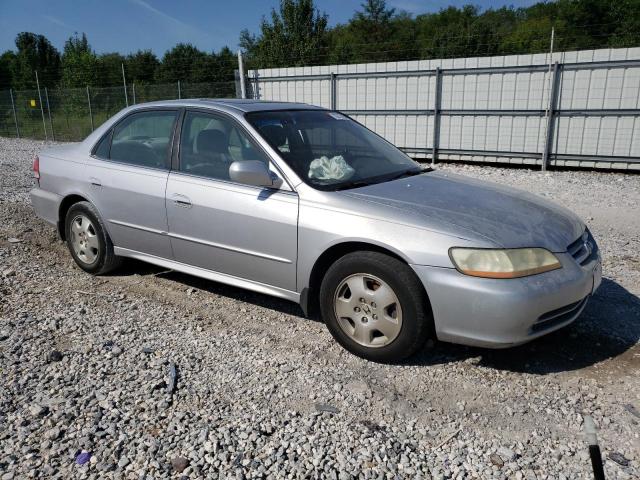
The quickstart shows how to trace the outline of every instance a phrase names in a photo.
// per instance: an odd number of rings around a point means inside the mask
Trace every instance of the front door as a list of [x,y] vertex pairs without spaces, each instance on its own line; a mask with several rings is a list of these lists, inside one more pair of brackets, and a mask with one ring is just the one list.
[[229,178],[229,167],[233,161],[261,160],[270,165],[267,155],[252,142],[247,134],[232,118],[196,111],[187,111],[182,125],[179,153],[179,167],[170,173],[167,185],[166,206],[170,239],[176,261],[259,283],[295,292],[296,285],[298,197],[296,193],[285,188],[264,188],[234,183]]

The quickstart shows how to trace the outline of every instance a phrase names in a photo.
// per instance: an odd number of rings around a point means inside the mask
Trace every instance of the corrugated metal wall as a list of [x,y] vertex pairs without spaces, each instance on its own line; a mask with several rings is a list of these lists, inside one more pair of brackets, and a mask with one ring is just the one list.
[[[431,158],[435,149],[438,159],[465,160],[541,164],[548,142],[548,164],[627,168],[640,168],[640,48],[628,48],[555,53],[552,59],[546,54],[287,68],[250,71],[248,75],[252,94],[255,98],[309,103],[344,111],[416,157]],[[558,73],[554,78],[553,65],[558,62]],[[551,105],[553,113],[550,121],[547,112]],[[439,94],[440,98],[438,111],[435,106]],[[439,133],[434,136],[434,125]]]

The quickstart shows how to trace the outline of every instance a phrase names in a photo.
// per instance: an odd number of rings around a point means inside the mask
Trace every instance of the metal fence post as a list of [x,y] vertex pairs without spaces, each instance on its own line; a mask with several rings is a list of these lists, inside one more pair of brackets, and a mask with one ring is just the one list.
[[246,93],[245,74],[244,67],[243,58],[241,50],[238,50],[237,54],[238,60],[239,71],[239,75],[241,94],[241,98],[244,99],[246,98]]
[[38,73],[36,69],[35,74],[36,80],[39,99],[42,118],[43,124],[43,128],[45,136],[45,140],[47,141],[48,140],[48,136],[46,128],[46,124],[43,105],[42,103],[42,99],[41,92],[39,84]]
[[258,72],[257,68],[254,72],[253,93],[253,98],[258,100],[260,99],[259,86],[258,81],[259,79]]
[[51,132],[52,136],[52,140],[55,141],[55,135],[52,122],[52,118],[51,113],[47,87],[45,87],[45,95],[47,106],[49,122]]
[[181,99],[181,84],[179,79],[177,82],[177,87],[178,99]]
[[18,123],[17,116],[14,99],[13,95],[13,91],[14,90],[10,89],[10,94],[11,102],[13,113],[16,130],[17,137],[19,140],[20,136],[20,132]]
[[553,73],[547,118],[546,135],[542,159],[542,170],[545,172],[549,164],[550,157],[553,152],[553,143],[554,137],[555,121],[557,114],[557,106],[559,86],[560,71],[561,71],[559,63],[555,62],[553,69]]
[[337,109],[337,89],[336,91],[337,83],[337,79],[336,74],[332,72],[330,75],[330,107],[333,111]]
[[121,63],[122,74],[123,80],[124,93],[126,106],[127,107],[129,106],[128,97],[127,91],[126,80],[124,65],[125,64]]
[[434,105],[433,114],[434,118],[433,127],[432,161],[432,166],[436,163],[438,154],[440,131],[440,124],[441,116],[440,112],[441,108],[442,84],[442,72],[439,66],[435,71],[435,86]]
[[[90,118],[91,130],[93,133],[94,129],[94,124],[91,104],[89,87],[87,84],[86,88],[86,91],[88,103],[89,116]],[[127,101],[127,105],[128,107],[128,103]]]

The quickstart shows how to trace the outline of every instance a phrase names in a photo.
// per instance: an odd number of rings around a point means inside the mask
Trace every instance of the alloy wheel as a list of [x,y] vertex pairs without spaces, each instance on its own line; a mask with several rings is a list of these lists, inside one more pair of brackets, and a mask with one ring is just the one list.
[[399,299],[391,287],[381,279],[373,275],[362,273],[357,273],[350,276],[341,281],[336,290],[334,301],[334,311],[340,327],[351,339],[363,346],[375,348],[387,345],[394,341],[399,334],[402,326],[402,311]]
[[76,255],[84,264],[91,265],[96,261],[100,252],[100,246],[96,230],[92,222],[87,216],[81,214],[74,217],[70,226],[70,241]]

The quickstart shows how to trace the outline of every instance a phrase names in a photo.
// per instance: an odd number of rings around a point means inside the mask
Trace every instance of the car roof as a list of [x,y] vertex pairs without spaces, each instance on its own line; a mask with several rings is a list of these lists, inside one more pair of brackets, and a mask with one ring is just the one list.
[[136,104],[135,107],[168,106],[175,106],[213,108],[220,107],[224,109],[231,108],[243,112],[271,111],[276,110],[309,109],[322,110],[324,108],[308,104],[292,102],[269,101],[253,99],[245,99],[223,98],[218,99],[212,98],[203,98],[199,99],[186,99],[159,101]]

